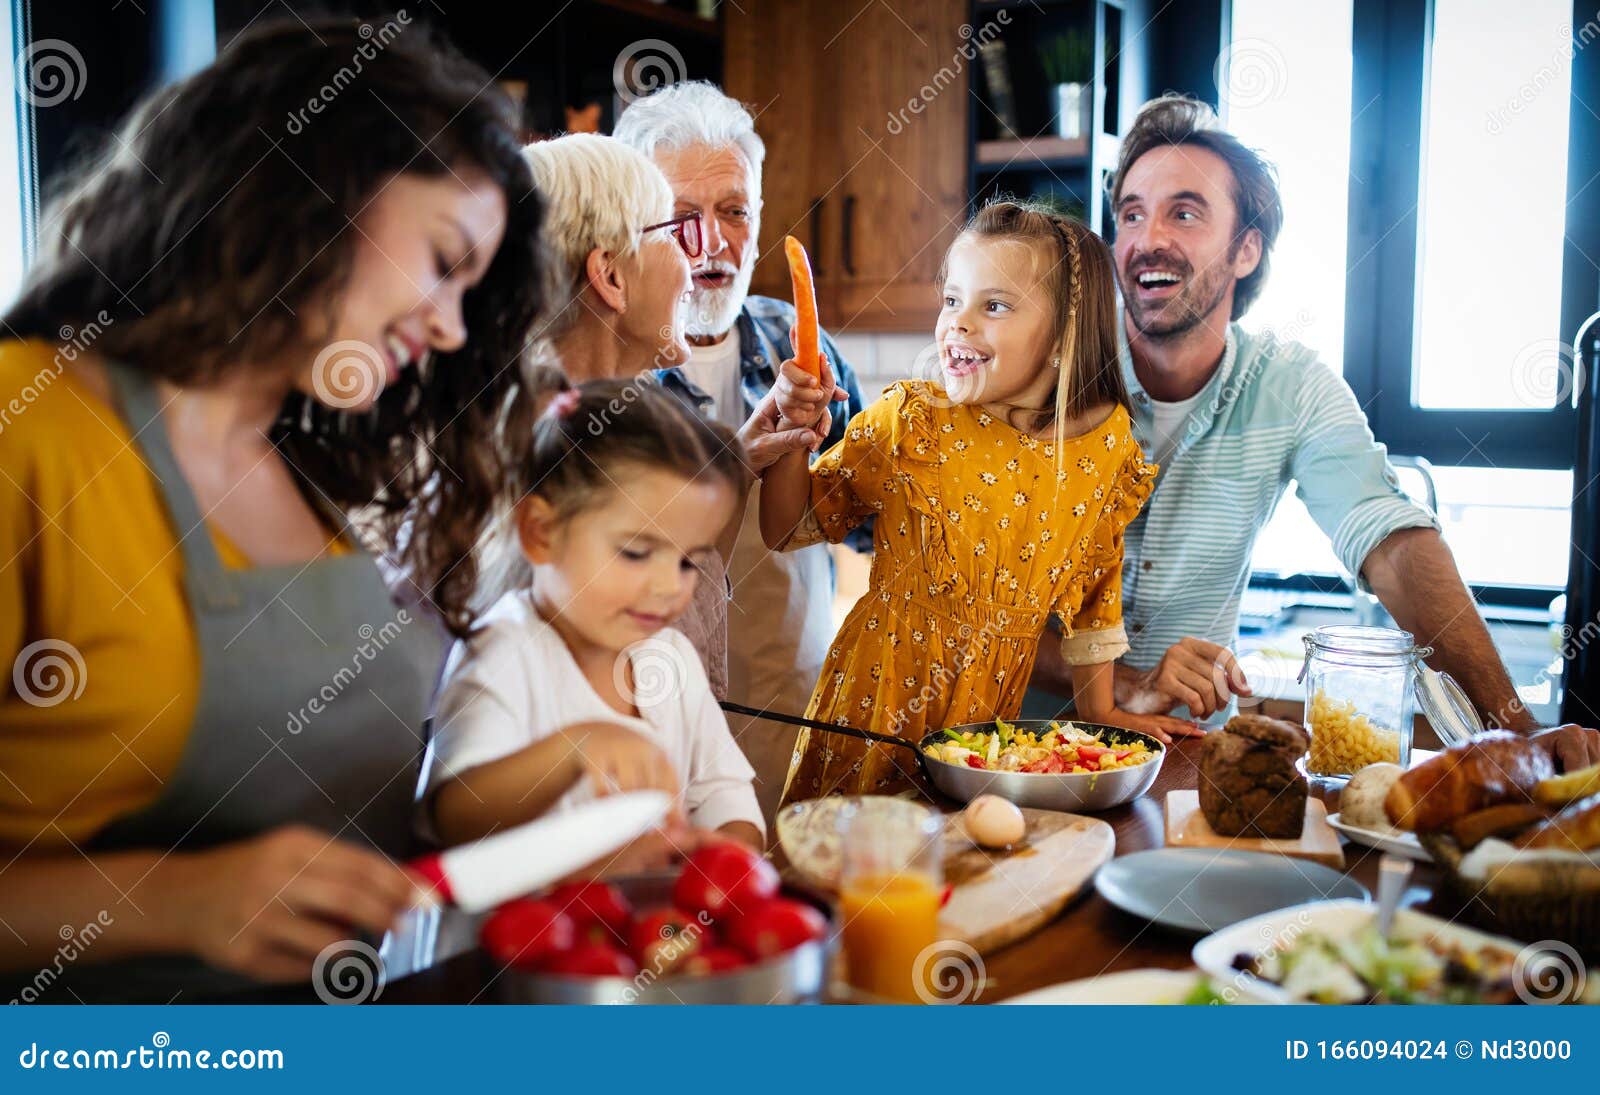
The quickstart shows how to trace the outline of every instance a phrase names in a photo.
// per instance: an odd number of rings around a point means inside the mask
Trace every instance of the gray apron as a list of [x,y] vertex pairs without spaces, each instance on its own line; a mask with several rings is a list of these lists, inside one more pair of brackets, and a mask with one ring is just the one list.
[[[232,571],[223,565],[173,453],[161,420],[158,394],[147,377],[114,364],[108,369],[123,416],[161,490],[183,553],[185,589],[200,652],[201,676],[198,703],[185,752],[154,804],[108,825],[92,843],[99,850],[150,848],[193,851],[262,834],[280,825],[303,824],[401,860],[413,854],[412,808],[424,746],[423,725],[443,660],[442,632],[430,616],[395,605],[372,558],[360,550],[341,516],[332,514],[352,552],[303,564]],[[196,1001],[261,989],[257,982],[176,956],[74,968],[69,982],[80,998]]]

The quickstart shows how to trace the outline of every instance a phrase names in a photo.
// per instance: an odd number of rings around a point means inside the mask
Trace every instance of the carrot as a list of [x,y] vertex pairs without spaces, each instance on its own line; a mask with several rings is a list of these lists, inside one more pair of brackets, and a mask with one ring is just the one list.
[[795,359],[799,367],[821,381],[818,316],[813,275],[807,254],[802,244],[792,236],[785,236],[784,247],[792,282],[794,302],[797,311]]

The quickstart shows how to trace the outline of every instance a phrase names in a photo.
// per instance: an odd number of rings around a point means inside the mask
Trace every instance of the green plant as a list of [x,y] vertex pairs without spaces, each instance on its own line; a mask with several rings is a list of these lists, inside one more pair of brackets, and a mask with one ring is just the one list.
[[1039,42],[1038,51],[1041,67],[1049,84],[1090,83],[1093,64],[1093,43],[1091,35],[1083,29],[1070,29]]

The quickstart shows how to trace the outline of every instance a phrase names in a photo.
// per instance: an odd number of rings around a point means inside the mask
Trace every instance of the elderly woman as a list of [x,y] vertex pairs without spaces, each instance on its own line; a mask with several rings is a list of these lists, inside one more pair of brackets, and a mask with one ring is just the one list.
[[[689,359],[684,323],[692,267],[703,260],[700,214],[673,217],[674,195],[664,175],[647,156],[610,137],[576,133],[525,148],[537,187],[548,203],[542,239],[553,260],[556,302],[549,320],[535,331],[571,381],[639,376],[641,383],[652,383],[651,370],[675,367]],[[701,656],[716,696],[725,698],[727,687],[727,559],[738,527],[727,529],[720,554],[704,559],[702,577],[689,610],[677,623]],[[817,437],[811,430],[779,430],[775,406],[769,397],[738,431],[752,476],[787,451],[808,447]],[[526,580],[525,565],[511,543],[502,540],[492,551],[496,561],[476,603],[486,606],[512,585]]]

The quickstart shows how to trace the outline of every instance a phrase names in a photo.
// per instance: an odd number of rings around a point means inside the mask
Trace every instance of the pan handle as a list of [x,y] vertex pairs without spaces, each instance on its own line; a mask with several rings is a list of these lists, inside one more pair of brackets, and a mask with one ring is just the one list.
[[720,706],[726,712],[760,718],[795,726],[842,734],[867,741],[910,749],[921,758],[921,751],[916,743],[897,737],[859,729],[845,725],[815,720],[799,716],[764,710],[728,701],[721,701]]

